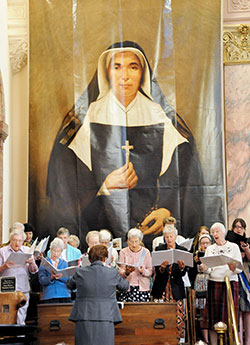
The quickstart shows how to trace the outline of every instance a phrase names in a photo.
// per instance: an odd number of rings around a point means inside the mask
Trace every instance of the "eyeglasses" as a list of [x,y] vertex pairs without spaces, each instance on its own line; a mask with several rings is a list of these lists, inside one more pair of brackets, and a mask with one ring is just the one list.
[[208,245],[212,242],[208,241],[206,242],[200,242],[201,245]]
[[233,228],[241,229],[244,229],[242,226],[237,225]]

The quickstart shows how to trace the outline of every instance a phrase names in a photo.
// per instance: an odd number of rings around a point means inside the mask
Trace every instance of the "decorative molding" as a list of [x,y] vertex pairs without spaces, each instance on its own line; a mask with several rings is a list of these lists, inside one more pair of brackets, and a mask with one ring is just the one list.
[[13,73],[17,73],[27,64],[28,58],[28,0],[8,0],[8,25],[9,47],[9,53],[10,61]]
[[10,57],[10,61],[13,73],[17,73],[18,72],[27,64],[28,54],[28,42],[24,40],[20,39],[21,40],[13,41],[12,42],[12,46],[10,46],[9,57]]
[[246,23],[250,23],[250,0],[224,0],[223,3],[223,20],[225,24],[228,23],[228,24],[233,23],[238,24],[238,25],[243,22]]
[[228,26],[224,25],[223,40],[223,60],[224,64],[243,63],[250,63],[250,25],[241,24],[234,26]]
[[229,3],[229,12],[233,12],[246,11],[250,10],[250,0],[230,0]]

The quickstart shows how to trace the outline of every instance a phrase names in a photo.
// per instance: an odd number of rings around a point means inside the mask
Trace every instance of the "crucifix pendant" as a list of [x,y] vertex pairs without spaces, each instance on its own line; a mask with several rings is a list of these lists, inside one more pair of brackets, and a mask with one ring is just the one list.
[[126,140],[126,145],[124,146],[123,144],[122,149],[124,149],[126,152],[126,164],[128,167],[129,161],[130,150],[134,149],[134,146],[130,145],[129,144],[129,140]]

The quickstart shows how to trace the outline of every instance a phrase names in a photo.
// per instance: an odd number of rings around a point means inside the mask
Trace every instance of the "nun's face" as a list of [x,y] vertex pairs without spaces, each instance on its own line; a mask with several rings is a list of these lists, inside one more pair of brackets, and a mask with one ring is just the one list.
[[117,98],[125,107],[135,98],[139,88],[143,71],[138,57],[133,53],[128,51],[124,52],[117,53],[113,56],[110,62],[108,69],[108,77],[112,88],[114,93]]

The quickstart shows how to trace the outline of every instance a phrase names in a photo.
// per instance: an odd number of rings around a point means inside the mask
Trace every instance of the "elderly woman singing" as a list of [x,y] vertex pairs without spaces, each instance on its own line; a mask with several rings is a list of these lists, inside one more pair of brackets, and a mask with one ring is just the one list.
[[[67,303],[71,302],[70,293],[66,286],[66,281],[67,283],[68,278],[63,278],[61,273],[48,272],[41,263],[39,270],[38,277],[39,275],[39,281],[42,287],[42,303]],[[59,238],[55,238],[50,245],[50,254],[48,260],[55,268],[62,269],[68,267],[68,263],[63,259],[60,258],[62,252],[64,248],[63,240]]]
[[[183,339],[184,335],[184,311],[183,298],[185,298],[185,294],[184,283],[182,278],[186,273],[186,267],[183,261],[179,260],[178,263],[169,264],[169,262],[167,261],[162,262],[161,266],[155,266],[155,277],[152,289],[152,295],[155,301],[161,300],[163,301],[170,302],[177,301],[177,321],[178,337]],[[164,227],[163,233],[165,240],[166,244],[160,244],[157,248],[156,246],[156,251],[172,249],[177,249],[187,251],[187,249],[177,244],[176,240],[178,232],[174,224],[169,224]]]
[[150,278],[153,272],[152,265],[152,261],[150,251],[144,247],[142,242],[143,238],[143,233],[138,229],[134,228],[129,230],[127,244],[128,242],[128,247],[121,249],[119,257],[119,262],[122,263],[119,272],[122,276],[127,278],[130,283],[130,290],[119,294],[117,298],[121,301],[130,302],[150,302],[151,298],[150,293]]
[[[236,318],[238,318],[239,306],[239,298],[238,275],[241,271],[234,262],[228,264],[222,265],[211,268],[207,268],[204,264],[202,266],[203,270],[209,273],[207,293],[207,301],[204,313],[204,318],[200,326],[209,330],[210,341],[212,345],[217,345],[217,334],[213,330],[214,324],[220,321],[227,323],[228,314],[227,309],[227,293],[225,280],[225,276],[229,276],[232,292]],[[227,232],[223,224],[219,223],[214,223],[210,229],[210,232],[216,242],[207,248],[205,253],[205,257],[210,256],[224,254],[230,257],[235,261],[242,263],[241,253],[237,244],[227,241],[225,238]]]

